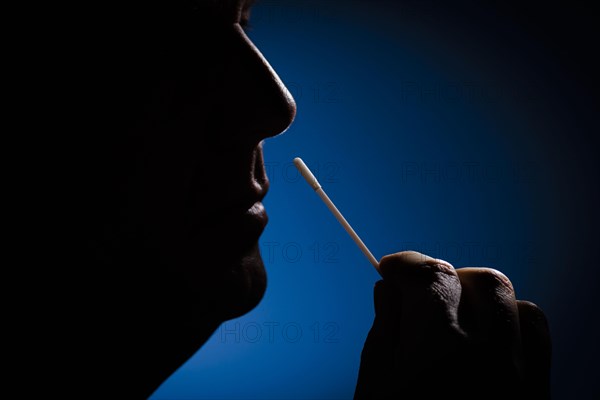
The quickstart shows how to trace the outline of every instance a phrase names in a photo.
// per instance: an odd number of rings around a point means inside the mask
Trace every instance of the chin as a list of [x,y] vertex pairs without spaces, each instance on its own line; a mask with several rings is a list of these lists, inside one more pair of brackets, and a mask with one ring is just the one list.
[[219,293],[217,296],[219,317],[224,321],[242,316],[256,307],[262,299],[266,290],[267,283],[267,279],[263,261],[260,253],[258,243],[255,243],[251,248],[243,254],[224,260],[226,264],[219,267],[224,268],[225,273],[221,281]]

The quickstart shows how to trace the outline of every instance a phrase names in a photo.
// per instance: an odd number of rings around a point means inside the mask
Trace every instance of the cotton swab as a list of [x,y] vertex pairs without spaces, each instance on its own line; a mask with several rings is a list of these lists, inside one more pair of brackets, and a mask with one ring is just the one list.
[[379,263],[367,247],[347,221],[334,204],[324,191],[315,176],[306,165],[301,158],[297,157],[293,160],[296,167],[307,182],[312,187],[329,209],[338,221],[351,237],[378,272],[380,273],[379,267]]

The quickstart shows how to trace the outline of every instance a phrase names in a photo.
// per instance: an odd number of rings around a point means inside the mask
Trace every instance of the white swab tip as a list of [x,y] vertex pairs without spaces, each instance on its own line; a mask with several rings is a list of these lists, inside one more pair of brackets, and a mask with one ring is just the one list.
[[318,190],[321,186],[318,181],[314,175],[306,165],[302,159],[296,156],[293,161],[296,167],[304,178],[314,190]]
[[296,167],[299,169],[303,167],[305,167],[305,163],[303,161],[300,157],[297,157],[293,159],[293,161]]

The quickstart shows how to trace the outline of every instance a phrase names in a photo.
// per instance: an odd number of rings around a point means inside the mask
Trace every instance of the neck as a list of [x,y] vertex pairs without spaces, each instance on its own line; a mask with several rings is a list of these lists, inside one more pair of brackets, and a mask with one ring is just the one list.
[[115,376],[118,389],[114,394],[122,394],[125,388],[125,394],[130,394],[129,398],[147,398],[182,365],[193,356],[210,337],[218,326],[214,326],[196,327],[192,330],[175,329],[171,326],[167,326],[163,329],[151,328],[152,334],[145,333],[137,337],[132,337],[124,347],[128,352],[125,363],[121,360],[116,360],[119,373]]
[[74,372],[74,381],[83,383],[83,397],[113,398],[146,399],[172,374],[194,354],[210,337],[218,327],[219,323],[199,316],[188,311],[189,318],[183,317],[181,312],[166,313],[155,310],[151,318],[129,312],[122,312],[117,316],[111,315],[109,320],[101,318],[83,334],[90,340],[81,347],[81,354],[75,355]]

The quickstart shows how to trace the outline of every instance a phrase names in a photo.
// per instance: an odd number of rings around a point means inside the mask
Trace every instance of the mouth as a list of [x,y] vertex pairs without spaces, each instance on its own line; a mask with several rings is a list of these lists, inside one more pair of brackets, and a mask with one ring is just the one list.
[[261,235],[265,228],[268,222],[268,217],[264,206],[262,202],[257,201],[244,213],[239,222],[239,226],[242,231],[247,232],[250,236],[254,236],[257,238]]
[[[269,183],[264,164],[261,142],[253,151],[248,153],[245,158],[241,157],[239,163],[228,165],[228,169],[221,171],[218,177],[213,175],[199,176],[197,182],[189,199],[189,226],[191,235],[195,237],[201,234],[217,247],[229,248],[228,252],[235,252],[234,248],[246,249],[256,243],[268,223],[267,213],[262,202],[269,189]],[[207,183],[211,183],[211,189],[206,191]]]
[[236,247],[245,248],[250,245],[255,244],[268,224],[268,217],[263,203],[260,200],[253,203],[250,207],[230,208],[219,212],[215,210],[210,211],[205,208],[201,218],[190,226],[190,232],[193,237],[202,236],[212,238],[213,244],[219,246],[219,244],[226,245],[233,251]]
[[244,211],[230,212],[223,216],[216,233],[216,237],[221,238],[231,254],[237,253],[239,251],[244,252],[256,245],[268,222],[268,217],[264,206],[262,202],[258,201]]

